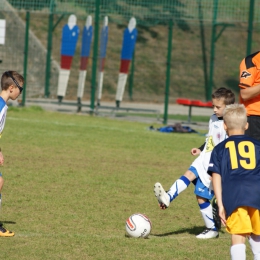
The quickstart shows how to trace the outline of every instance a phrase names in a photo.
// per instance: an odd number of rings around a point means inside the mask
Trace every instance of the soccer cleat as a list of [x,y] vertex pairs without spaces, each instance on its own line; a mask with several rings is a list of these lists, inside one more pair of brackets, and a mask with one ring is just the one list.
[[221,229],[221,219],[220,219],[218,207],[216,198],[213,198],[212,203],[212,205],[213,219],[215,223],[215,227],[219,230]]
[[196,238],[203,239],[218,238],[219,236],[219,235],[218,231],[212,229],[206,228],[203,232],[196,236]]
[[1,225],[0,228],[0,237],[10,237],[14,236],[14,232],[10,231],[6,229]]
[[154,189],[154,193],[158,201],[161,206],[165,206],[165,208],[169,207],[170,201],[170,196],[166,193],[161,184],[157,182],[156,184],[155,182]]

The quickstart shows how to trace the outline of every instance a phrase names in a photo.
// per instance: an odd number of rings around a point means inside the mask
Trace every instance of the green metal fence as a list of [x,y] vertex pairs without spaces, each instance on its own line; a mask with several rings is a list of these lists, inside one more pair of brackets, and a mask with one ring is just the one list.
[[[103,94],[103,99],[114,99],[120,62],[120,55],[123,31],[131,17],[135,17],[137,21],[138,37],[134,59],[134,70],[130,82],[134,82],[125,93],[124,100],[144,101],[165,103],[174,102],[175,98],[180,97],[208,100],[213,89],[220,86],[226,86],[237,92],[238,70],[240,61],[246,54],[259,50],[260,42],[259,32],[260,18],[260,2],[251,0],[115,0],[2,0],[0,4],[0,19],[6,19],[6,45],[0,45],[0,54],[2,62],[0,66],[0,73],[8,69],[14,69],[26,74],[26,97],[51,97],[56,98],[58,76],[59,72],[61,31],[70,14],[75,14],[77,18],[77,23],[81,30],[84,26],[87,16],[92,15],[95,32],[87,76],[84,97],[93,107],[95,102],[96,76],[96,69],[98,65],[98,37],[104,16],[108,16],[109,22],[109,38],[105,71]],[[76,89],[78,77],[80,45],[79,40],[73,62],[66,98],[76,100]]]

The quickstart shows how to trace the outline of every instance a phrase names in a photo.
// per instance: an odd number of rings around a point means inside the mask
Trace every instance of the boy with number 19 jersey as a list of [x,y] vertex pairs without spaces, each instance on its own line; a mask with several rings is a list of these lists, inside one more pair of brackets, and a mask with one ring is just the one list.
[[260,168],[260,141],[245,135],[245,131],[248,127],[245,105],[239,104],[234,104],[226,107],[224,113],[224,127],[228,134],[229,138],[217,145],[212,152],[208,169],[208,173],[212,176],[212,181],[215,194],[217,201],[221,221],[226,227],[227,232],[231,233],[231,241],[232,245],[230,251],[232,259],[246,260],[246,251],[245,240],[248,238],[255,260],[260,260]]
[[241,206],[245,206],[245,205],[260,209],[260,141],[257,140],[245,135],[235,135],[230,137],[218,145],[216,147],[212,152],[211,159],[208,170],[210,173],[214,172],[220,174],[222,181],[222,198],[226,213],[226,218],[228,218],[235,209]]

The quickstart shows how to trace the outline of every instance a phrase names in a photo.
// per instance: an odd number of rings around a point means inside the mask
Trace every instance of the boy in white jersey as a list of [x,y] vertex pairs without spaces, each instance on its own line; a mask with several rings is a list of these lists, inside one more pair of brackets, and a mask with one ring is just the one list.
[[[9,99],[14,100],[16,100],[20,94],[21,94],[23,89],[24,79],[21,75],[14,71],[7,71],[2,74],[1,81],[0,105],[0,138],[1,136],[5,125],[5,121],[8,107],[7,106],[7,102]],[[14,232],[12,232],[3,227],[3,226],[0,222],[0,237],[9,237],[14,236]],[[1,193],[3,186],[4,182],[1,171],[0,173],[0,206],[1,204]],[[0,147],[0,165],[3,165],[4,161],[4,158]]]
[[195,237],[205,239],[218,237],[218,230],[221,224],[213,218],[212,206],[210,202],[214,195],[211,183],[211,179],[207,172],[211,153],[214,147],[219,143],[227,138],[227,136],[223,126],[223,112],[226,106],[235,102],[235,96],[233,92],[225,88],[218,88],[212,95],[213,109],[214,113],[211,117],[209,123],[209,130],[204,144],[199,148],[191,148],[191,155],[199,155],[194,161],[186,172],[177,180],[174,183],[166,193],[159,181],[154,186],[154,192],[161,209],[166,209],[177,196],[189,186],[190,182],[194,183],[195,188],[194,192],[196,196],[201,213],[206,226],[206,229],[200,234]]

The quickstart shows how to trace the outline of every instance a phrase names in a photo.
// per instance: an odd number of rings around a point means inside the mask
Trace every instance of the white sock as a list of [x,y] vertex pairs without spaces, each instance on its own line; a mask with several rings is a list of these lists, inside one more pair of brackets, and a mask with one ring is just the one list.
[[237,244],[232,246],[231,247],[230,251],[231,255],[231,260],[245,260],[246,258],[246,248],[245,244]]
[[213,218],[212,207],[211,203],[208,201],[205,202],[201,204],[199,204],[200,210],[201,213],[206,227],[215,230],[213,229],[217,229],[215,227],[215,223]]
[[180,179],[176,180],[174,184],[171,187],[167,193],[170,195],[170,202],[174,199],[183,191],[188,187],[190,183],[189,179],[184,176],[181,176]]
[[254,260],[260,260],[260,236],[252,235],[251,235],[248,240],[251,247],[251,249],[254,255]]

